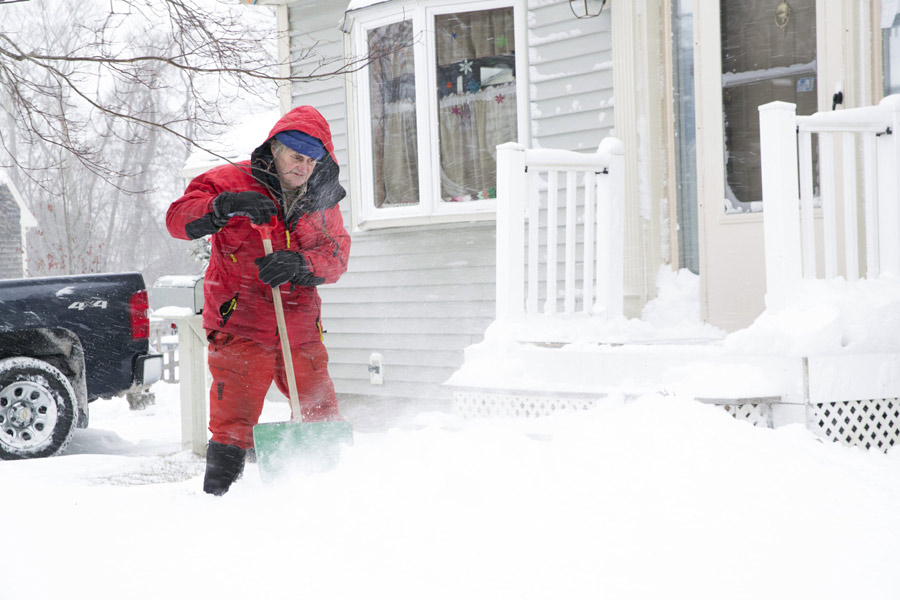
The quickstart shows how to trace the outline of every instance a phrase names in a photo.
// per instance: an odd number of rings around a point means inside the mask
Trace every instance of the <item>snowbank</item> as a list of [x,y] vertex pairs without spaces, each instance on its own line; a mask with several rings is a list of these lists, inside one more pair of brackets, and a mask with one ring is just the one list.
[[[654,394],[631,401],[613,397],[594,410],[536,420],[465,421],[445,412],[424,413],[386,422],[380,429],[358,434],[336,470],[320,475],[298,475],[266,487],[252,463],[229,494],[219,499],[201,493],[203,461],[180,449],[177,385],[156,384],[157,404],[144,412],[130,412],[123,398],[93,404],[92,429],[78,431],[70,451],[62,457],[0,464],[0,485],[21,518],[5,520],[4,536],[14,547],[0,563],[4,600],[92,597],[96,600],[214,597],[223,600],[247,598],[543,599],[783,599],[894,598],[900,586],[900,521],[894,517],[900,498],[900,454],[862,451],[821,443],[801,427],[760,430],[732,419],[722,409]],[[268,406],[267,420],[284,419],[286,403]]]

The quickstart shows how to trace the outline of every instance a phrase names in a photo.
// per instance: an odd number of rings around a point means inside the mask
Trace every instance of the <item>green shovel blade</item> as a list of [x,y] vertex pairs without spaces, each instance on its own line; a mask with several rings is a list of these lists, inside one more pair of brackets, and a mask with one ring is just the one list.
[[256,450],[257,463],[261,477],[265,481],[271,481],[279,477],[296,473],[316,473],[333,469],[338,464],[342,446],[353,444],[353,432],[349,423],[342,421],[323,421],[321,422],[292,422],[264,423],[256,425],[253,430],[254,443]]

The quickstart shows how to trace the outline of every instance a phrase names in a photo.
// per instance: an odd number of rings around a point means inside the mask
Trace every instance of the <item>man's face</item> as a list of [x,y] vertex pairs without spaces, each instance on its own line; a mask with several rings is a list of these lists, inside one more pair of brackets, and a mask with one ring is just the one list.
[[278,151],[274,152],[274,159],[278,178],[281,182],[283,188],[290,190],[298,189],[306,183],[311,175],[317,163],[315,159],[299,153],[289,148],[282,148]]

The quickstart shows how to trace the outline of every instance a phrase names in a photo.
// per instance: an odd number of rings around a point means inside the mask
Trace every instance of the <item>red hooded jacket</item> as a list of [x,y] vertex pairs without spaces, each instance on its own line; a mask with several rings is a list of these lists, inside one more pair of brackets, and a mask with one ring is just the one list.
[[[181,198],[172,203],[167,212],[166,224],[171,236],[182,239],[194,239],[211,234],[211,255],[204,282],[203,327],[249,338],[265,346],[278,347],[279,342],[271,288],[260,281],[255,260],[265,253],[260,233],[253,229],[249,217],[235,216],[223,224],[213,214],[213,200],[221,192],[257,191],[270,197],[279,208],[279,217],[272,233],[273,251],[286,250],[302,253],[308,268],[319,283],[333,283],[346,271],[350,244],[338,204],[346,193],[337,181],[339,173],[328,123],[316,109],[303,105],[290,111],[277,122],[262,145],[252,152],[250,161],[216,167],[194,179]],[[277,133],[290,130],[301,131],[320,140],[328,152],[317,164],[308,181],[302,211],[292,211],[289,223],[285,223],[284,208],[269,142]],[[320,299],[315,286],[286,284],[275,290],[281,290],[290,345],[294,347],[321,339],[320,322]]]

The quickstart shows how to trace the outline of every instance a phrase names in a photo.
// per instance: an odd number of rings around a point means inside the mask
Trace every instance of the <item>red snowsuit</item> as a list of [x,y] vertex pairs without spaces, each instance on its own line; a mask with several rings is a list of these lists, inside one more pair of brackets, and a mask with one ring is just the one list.
[[[210,426],[213,441],[248,448],[252,446],[252,428],[258,420],[266,391],[273,379],[284,394],[288,394],[272,297],[273,291],[281,292],[303,417],[308,420],[340,420],[333,386],[327,371],[327,354],[321,341],[320,300],[316,287],[287,284],[273,290],[259,279],[255,260],[265,255],[261,235],[252,228],[249,217],[233,216],[223,225],[213,213],[213,200],[222,192],[256,191],[268,195],[278,207],[279,217],[272,233],[273,251],[286,250],[300,252],[316,283],[334,283],[346,270],[350,244],[338,204],[346,193],[337,181],[339,173],[328,123],[316,109],[303,105],[288,112],[276,123],[264,143],[253,152],[250,161],[217,167],[193,179],[183,196],[170,205],[166,219],[167,228],[175,238],[194,239],[211,234],[211,255],[204,282],[203,324],[209,339],[209,366],[214,379],[210,395]],[[284,204],[269,142],[278,132],[297,130],[319,139],[327,151],[309,178],[302,211],[294,210],[285,224]]]

